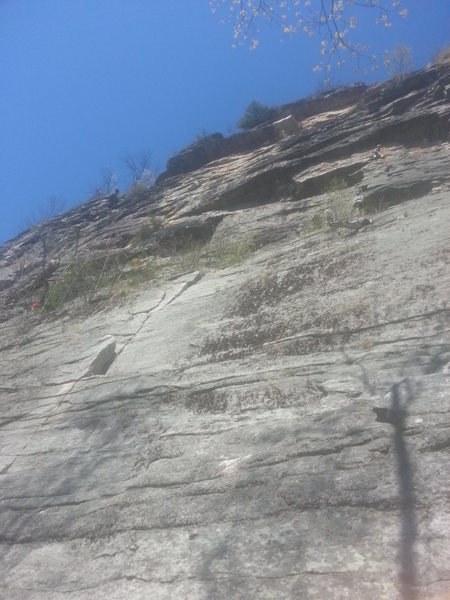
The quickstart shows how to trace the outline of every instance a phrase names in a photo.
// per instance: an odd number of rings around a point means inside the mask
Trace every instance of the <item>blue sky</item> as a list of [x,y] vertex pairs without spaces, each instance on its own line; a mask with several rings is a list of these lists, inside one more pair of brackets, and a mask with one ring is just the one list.
[[[85,201],[99,183],[101,169],[108,166],[119,173],[122,191],[128,184],[123,175],[120,158],[127,152],[151,151],[154,166],[162,170],[169,156],[191,142],[202,131],[230,133],[251,99],[269,104],[278,104],[301,98],[319,90],[324,76],[311,72],[319,57],[319,40],[300,35],[281,41],[281,31],[269,26],[262,28],[259,47],[253,52],[246,47],[232,48],[232,31],[229,25],[221,26],[209,9],[208,0],[0,0],[0,243],[18,233],[32,213],[52,196],[63,197],[69,206]],[[367,11],[356,32],[361,40],[369,40],[377,54],[400,43],[411,47],[415,69],[424,66],[436,50],[450,40],[450,5],[448,0],[403,0],[410,13],[407,19],[395,21],[390,31],[374,26],[374,13]],[[365,78],[348,68],[333,72],[332,83],[339,84],[363,79],[368,82],[385,78],[384,71]]]

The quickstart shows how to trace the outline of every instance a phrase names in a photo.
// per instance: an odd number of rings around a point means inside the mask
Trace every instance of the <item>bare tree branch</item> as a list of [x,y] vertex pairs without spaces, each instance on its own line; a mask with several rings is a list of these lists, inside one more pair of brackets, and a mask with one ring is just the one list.
[[146,171],[148,172],[151,171],[151,153],[143,151],[143,152],[132,153],[128,153],[123,156],[122,161],[124,165],[132,179],[133,183],[137,182],[142,178]]

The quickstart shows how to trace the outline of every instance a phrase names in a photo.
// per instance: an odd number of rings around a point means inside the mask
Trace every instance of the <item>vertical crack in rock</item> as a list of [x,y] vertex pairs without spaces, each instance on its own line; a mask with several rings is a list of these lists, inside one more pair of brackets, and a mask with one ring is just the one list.
[[145,326],[153,314],[162,310],[179,298],[186,290],[194,285],[202,278],[202,273],[196,271],[191,274],[191,279],[188,280],[181,283],[178,287],[172,294],[168,295],[166,291],[164,291],[157,305],[150,309],[147,315],[143,320],[141,324],[136,331],[117,352],[114,358],[114,360],[128,347],[139,334]]
[[172,303],[182,295],[187,289],[191,287],[195,284],[200,280],[202,276],[200,272],[196,271],[192,274],[192,279],[187,281],[183,282],[180,286],[175,292],[167,301],[164,305],[160,305],[156,307],[155,311],[160,310],[165,307]]

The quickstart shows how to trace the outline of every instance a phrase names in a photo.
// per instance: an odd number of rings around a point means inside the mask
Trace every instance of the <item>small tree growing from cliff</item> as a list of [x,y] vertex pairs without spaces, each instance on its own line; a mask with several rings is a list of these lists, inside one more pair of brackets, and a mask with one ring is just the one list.
[[100,184],[93,190],[92,198],[98,199],[103,197],[113,192],[113,191],[117,186],[118,178],[115,172],[109,167],[106,167],[101,170]]
[[101,172],[101,189],[104,194],[110,194],[117,186],[118,178],[115,172],[109,167],[104,167]]
[[450,45],[445,45],[445,46],[439,49],[435,54],[433,58],[433,62],[436,64],[442,64],[442,65],[450,63]]
[[138,182],[147,173],[151,171],[151,154],[148,152],[137,152],[135,153],[127,153],[123,156],[122,161],[124,166],[128,172],[131,177],[133,183]]
[[413,65],[411,53],[411,49],[405,45],[401,44],[397,44],[394,50],[385,52],[383,56],[383,63],[387,70],[389,77],[401,80],[412,71]]
[[237,123],[238,127],[245,130],[250,129],[259,125],[273,117],[275,113],[274,109],[268,106],[262,104],[256,101],[252,101],[246,109],[244,114]]
[[28,217],[25,221],[25,226],[30,227],[53,218],[65,211],[67,206],[65,199],[58,196],[52,196],[47,199],[47,201],[39,205]]

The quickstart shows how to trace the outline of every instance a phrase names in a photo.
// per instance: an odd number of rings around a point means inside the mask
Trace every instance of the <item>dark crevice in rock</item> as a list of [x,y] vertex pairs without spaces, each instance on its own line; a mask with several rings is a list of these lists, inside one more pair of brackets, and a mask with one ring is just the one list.
[[442,116],[436,113],[426,113],[419,115],[414,115],[406,117],[402,119],[394,119],[389,123],[381,127],[372,138],[374,144],[401,143],[406,145],[421,144],[429,142],[445,141],[448,137],[450,130],[450,124],[447,116]]
[[[165,227],[156,235],[153,243],[147,247],[149,252],[163,255],[171,255],[176,252],[188,250],[194,245],[198,244],[203,245],[207,244],[212,238],[218,226],[226,215],[215,215],[203,219],[189,218],[185,219],[180,222],[173,225],[169,224]],[[192,211],[190,215],[194,216],[196,211]]]
[[294,173],[294,169],[277,167],[269,171],[264,171],[253,176],[240,185],[227,190],[219,196],[209,201],[206,206],[194,207],[185,214],[191,215],[199,215],[206,211],[216,211],[225,210],[229,211],[242,210],[262,206],[276,202],[283,198],[291,197],[295,194],[296,186],[292,179]]
[[426,447],[425,450],[431,452],[436,452],[450,448],[450,438],[441,441],[434,444],[432,444]]
[[433,187],[433,182],[429,179],[396,185],[386,185],[380,188],[365,193],[363,205],[370,210],[377,210],[405,202],[414,199],[422,197],[430,193]]
[[332,180],[336,178],[342,180],[348,188],[356,185],[362,181],[364,175],[362,169],[366,163],[359,163],[344,167],[333,169],[322,175],[310,178],[302,182],[296,182],[295,186],[294,199],[299,200],[308,198],[325,193]]
[[0,428],[4,427],[12,423],[17,422],[24,419],[26,416],[26,414],[20,414],[20,415],[9,418],[4,420],[0,422]]
[[327,456],[341,453],[344,449],[363,446],[373,441],[374,437],[369,437],[357,442],[345,444],[340,444],[332,448],[323,448],[315,450],[303,451],[290,455],[276,461],[258,462],[251,463],[248,467],[249,469],[256,468],[269,467],[288,462],[296,459],[320,456]]
[[102,348],[99,352],[86,373],[85,377],[97,375],[105,375],[117,356],[115,349],[116,347],[116,340],[112,340]]

